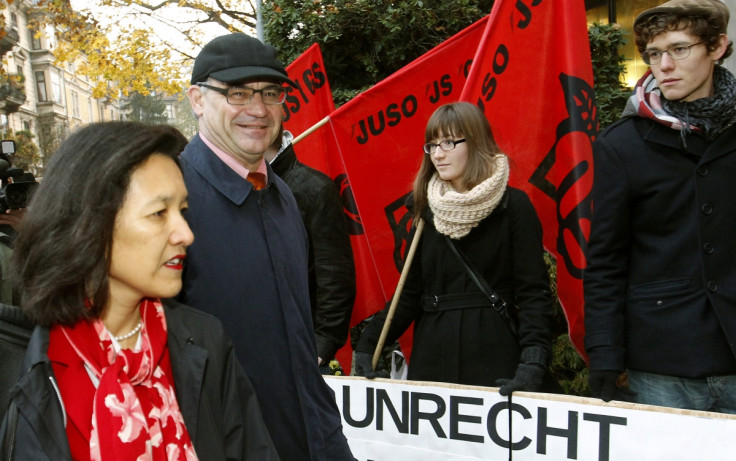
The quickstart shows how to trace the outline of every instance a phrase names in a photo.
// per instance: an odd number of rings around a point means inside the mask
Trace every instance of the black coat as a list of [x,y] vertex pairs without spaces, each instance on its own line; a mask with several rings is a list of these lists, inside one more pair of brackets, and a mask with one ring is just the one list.
[[[428,313],[422,306],[422,300],[435,295],[466,294],[483,297],[482,293],[467,273],[465,268],[447,245],[445,237],[437,231],[428,216],[387,337],[387,343],[394,341],[414,322],[414,340],[407,379],[445,382],[472,385],[495,386],[498,378],[512,378],[519,362],[520,350],[529,346],[550,351],[553,308],[547,271],[543,258],[542,229],[535,211],[528,197],[523,191],[509,187],[506,194],[497,208],[466,236],[456,241],[458,249],[467,255],[473,266],[506,301],[519,307],[520,337],[518,343],[497,311],[484,302],[476,307]],[[387,314],[385,308],[366,327],[357,348],[359,352],[373,353]]]
[[[253,387],[235,358],[232,345],[225,334],[220,322],[207,314],[167,299],[164,303],[168,332],[168,345],[178,403],[195,450],[201,460],[275,460],[279,459],[265,426]],[[52,367],[47,355],[49,333],[47,328],[36,327],[30,341],[19,383],[11,390],[11,397],[19,409],[19,414],[13,460],[55,461],[71,460],[64,424],[64,414],[55,389]],[[4,435],[5,421],[0,438]]]
[[292,145],[290,143],[271,163],[274,172],[282,178],[293,192],[308,235],[309,245],[309,290],[318,356],[329,361],[346,342],[356,293],[356,277],[350,236],[339,191],[335,183],[325,174],[298,161]]
[[690,378],[736,373],[736,199],[736,127],[730,127],[709,143],[700,135],[686,136],[687,149],[682,146],[681,132],[640,117],[630,117],[616,123],[599,136],[594,145],[594,209],[589,246],[588,264],[584,276],[586,347],[592,370],[623,370],[629,368],[655,373]]

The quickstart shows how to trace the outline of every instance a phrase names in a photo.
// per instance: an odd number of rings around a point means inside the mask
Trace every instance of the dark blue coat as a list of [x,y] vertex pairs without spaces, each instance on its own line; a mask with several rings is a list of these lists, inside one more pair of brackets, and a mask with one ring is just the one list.
[[655,373],[690,378],[736,373],[736,199],[736,127],[731,126],[710,143],[697,134],[686,136],[687,148],[683,147],[680,132],[647,119],[632,117],[618,122],[601,134],[594,144],[594,209],[589,246],[589,257],[584,276],[586,347],[592,370],[622,370],[629,368]]
[[188,304],[213,314],[222,320],[234,343],[236,354],[255,387],[270,434],[283,460],[353,460],[342,430],[340,415],[334,400],[334,394],[317,369],[317,354],[311,316],[307,275],[307,237],[294,197],[286,185],[269,167],[267,188],[255,192],[251,185],[225,164],[196,136],[181,155],[181,163],[189,197],[188,222],[195,236],[194,244],[188,249],[181,299]]

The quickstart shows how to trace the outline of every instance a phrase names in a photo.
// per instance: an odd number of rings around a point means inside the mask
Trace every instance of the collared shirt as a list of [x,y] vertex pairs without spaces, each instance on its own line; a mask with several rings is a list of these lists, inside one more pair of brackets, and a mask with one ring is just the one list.
[[[222,161],[236,173],[244,179],[246,179],[250,171],[243,165],[235,159],[235,158],[216,146],[211,142],[200,132],[199,135],[202,140],[215,154]],[[268,179],[267,170],[265,159],[262,158],[257,170],[255,170],[263,175],[266,183]]]
[[282,136],[282,142],[278,152],[274,157],[269,163],[272,164],[287,147],[292,144],[294,138],[293,134],[289,131],[285,129]]

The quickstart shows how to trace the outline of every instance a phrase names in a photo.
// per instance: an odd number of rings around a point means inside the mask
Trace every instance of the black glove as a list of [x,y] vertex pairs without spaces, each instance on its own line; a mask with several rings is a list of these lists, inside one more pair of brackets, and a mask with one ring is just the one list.
[[362,376],[370,379],[374,379],[377,375],[372,366],[372,357],[370,354],[362,352],[356,352],[355,356],[354,375],[358,376]]
[[591,391],[591,396],[595,398],[599,398],[606,402],[613,400],[629,402],[633,402],[633,397],[636,393],[628,389],[616,385],[621,372],[617,371],[602,370],[589,371],[589,384]]
[[506,396],[515,391],[526,391],[533,392],[537,391],[541,388],[546,369],[542,365],[535,363],[522,363],[518,365],[515,375],[513,379],[499,379],[495,382],[500,386],[499,392],[502,396]]
[[601,399],[607,402],[613,399],[615,393],[617,380],[621,372],[608,370],[594,371],[589,371],[589,378],[588,380],[592,397]]

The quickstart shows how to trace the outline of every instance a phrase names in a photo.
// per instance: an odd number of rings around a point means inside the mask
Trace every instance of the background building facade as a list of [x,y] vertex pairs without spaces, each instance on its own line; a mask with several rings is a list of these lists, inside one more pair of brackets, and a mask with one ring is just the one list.
[[55,38],[53,27],[49,26],[39,31],[29,28],[29,23],[32,18],[31,2],[27,0],[11,2],[3,12],[6,33],[0,40],[0,50],[3,62],[3,70],[0,80],[0,133],[7,137],[20,132],[28,133],[39,149],[40,163],[34,174],[41,175],[46,162],[69,132],[80,125],[105,120],[119,120],[121,116],[118,103],[105,98],[94,98],[91,91],[93,87],[87,78],[76,72],[77,63],[57,64],[54,54]]

